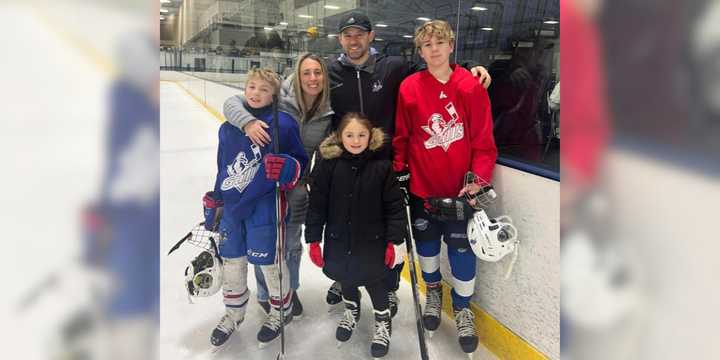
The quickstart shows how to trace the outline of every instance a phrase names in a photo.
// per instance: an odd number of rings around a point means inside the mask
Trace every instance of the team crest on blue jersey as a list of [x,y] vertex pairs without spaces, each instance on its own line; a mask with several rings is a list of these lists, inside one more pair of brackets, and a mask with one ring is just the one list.
[[430,149],[440,146],[446,152],[452,143],[463,138],[464,134],[464,127],[462,123],[458,123],[459,116],[456,111],[451,101],[444,107],[450,117],[450,121],[446,121],[440,113],[433,113],[428,120],[428,126],[420,126],[430,137],[424,143],[426,149]]
[[228,177],[224,179],[221,185],[221,190],[225,191],[234,188],[239,192],[241,192],[245,189],[255,176],[260,166],[262,155],[259,147],[255,144],[251,145],[253,159],[248,160],[247,155],[242,151],[239,152],[232,164],[227,166]]

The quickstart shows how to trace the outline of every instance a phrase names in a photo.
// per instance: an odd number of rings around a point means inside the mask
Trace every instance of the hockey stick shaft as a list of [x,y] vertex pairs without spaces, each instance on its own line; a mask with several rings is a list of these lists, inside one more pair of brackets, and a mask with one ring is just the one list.
[[420,351],[421,359],[425,360],[429,359],[426,342],[424,325],[422,321],[422,312],[419,300],[417,273],[414,252],[414,238],[412,231],[410,208],[408,201],[408,193],[404,189],[405,195],[405,207],[407,222],[407,235],[406,248],[408,256],[409,267],[409,271],[411,279],[411,286],[413,295],[413,299],[415,307],[416,321]]
[[[280,182],[276,181],[275,197],[276,219],[276,231],[277,239],[276,254],[278,261],[278,270],[280,297],[280,324],[281,350],[277,357],[278,360],[284,359],[285,351],[285,345],[284,326],[285,322],[284,313],[285,307],[283,291],[283,271],[284,249],[284,239],[282,219],[282,203]],[[272,108],[273,136],[272,140],[273,144],[273,152],[277,155],[280,151],[279,127],[278,104],[278,96],[274,94],[273,99]]]

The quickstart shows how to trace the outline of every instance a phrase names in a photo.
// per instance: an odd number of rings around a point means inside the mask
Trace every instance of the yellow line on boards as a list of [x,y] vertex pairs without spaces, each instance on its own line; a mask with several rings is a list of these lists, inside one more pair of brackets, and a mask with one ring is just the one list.
[[188,95],[192,98],[207,111],[217,119],[221,123],[225,121],[224,116],[215,110],[210,107],[203,101],[193,94],[187,89],[178,81],[166,80],[161,80],[161,82],[167,82],[176,84],[179,87]]

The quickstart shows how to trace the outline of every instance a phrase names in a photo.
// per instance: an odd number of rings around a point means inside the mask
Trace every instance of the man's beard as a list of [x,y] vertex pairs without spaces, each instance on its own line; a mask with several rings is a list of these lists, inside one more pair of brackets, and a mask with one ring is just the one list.
[[350,51],[351,50],[346,51],[346,54],[350,59],[355,60],[362,58],[367,53],[367,49],[358,49],[360,50]]

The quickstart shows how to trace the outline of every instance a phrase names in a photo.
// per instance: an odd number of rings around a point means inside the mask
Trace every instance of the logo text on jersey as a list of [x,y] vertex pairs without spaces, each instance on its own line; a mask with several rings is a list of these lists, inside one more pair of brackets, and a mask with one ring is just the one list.
[[247,251],[247,255],[251,257],[260,258],[267,258],[269,255],[269,253],[265,252],[255,252],[253,251],[248,249]]
[[428,125],[420,127],[431,136],[424,143],[426,149],[431,149],[436,147],[440,147],[446,152],[452,143],[463,138],[464,134],[464,124],[456,122],[459,120],[459,116],[452,102],[445,105],[445,109],[450,116],[450,121],[446,121],[440,113],[433,113],[428,120]]
[[439,97],[439,99],[443,99],[447,98],[447,95],[444,93],[445,92],[441,90]]
[[253,154],[252,160],[248,160],[245,152],[241,151],[238,154],[232,164],[227,166],[227,171],[228,177],[224,179],[221,185],[221,190],[225,191],[234,188],[239,192],[241,192],[245,189],[255,176],[260,166],[262,155],[259,147],[253,144],[251,147]]

